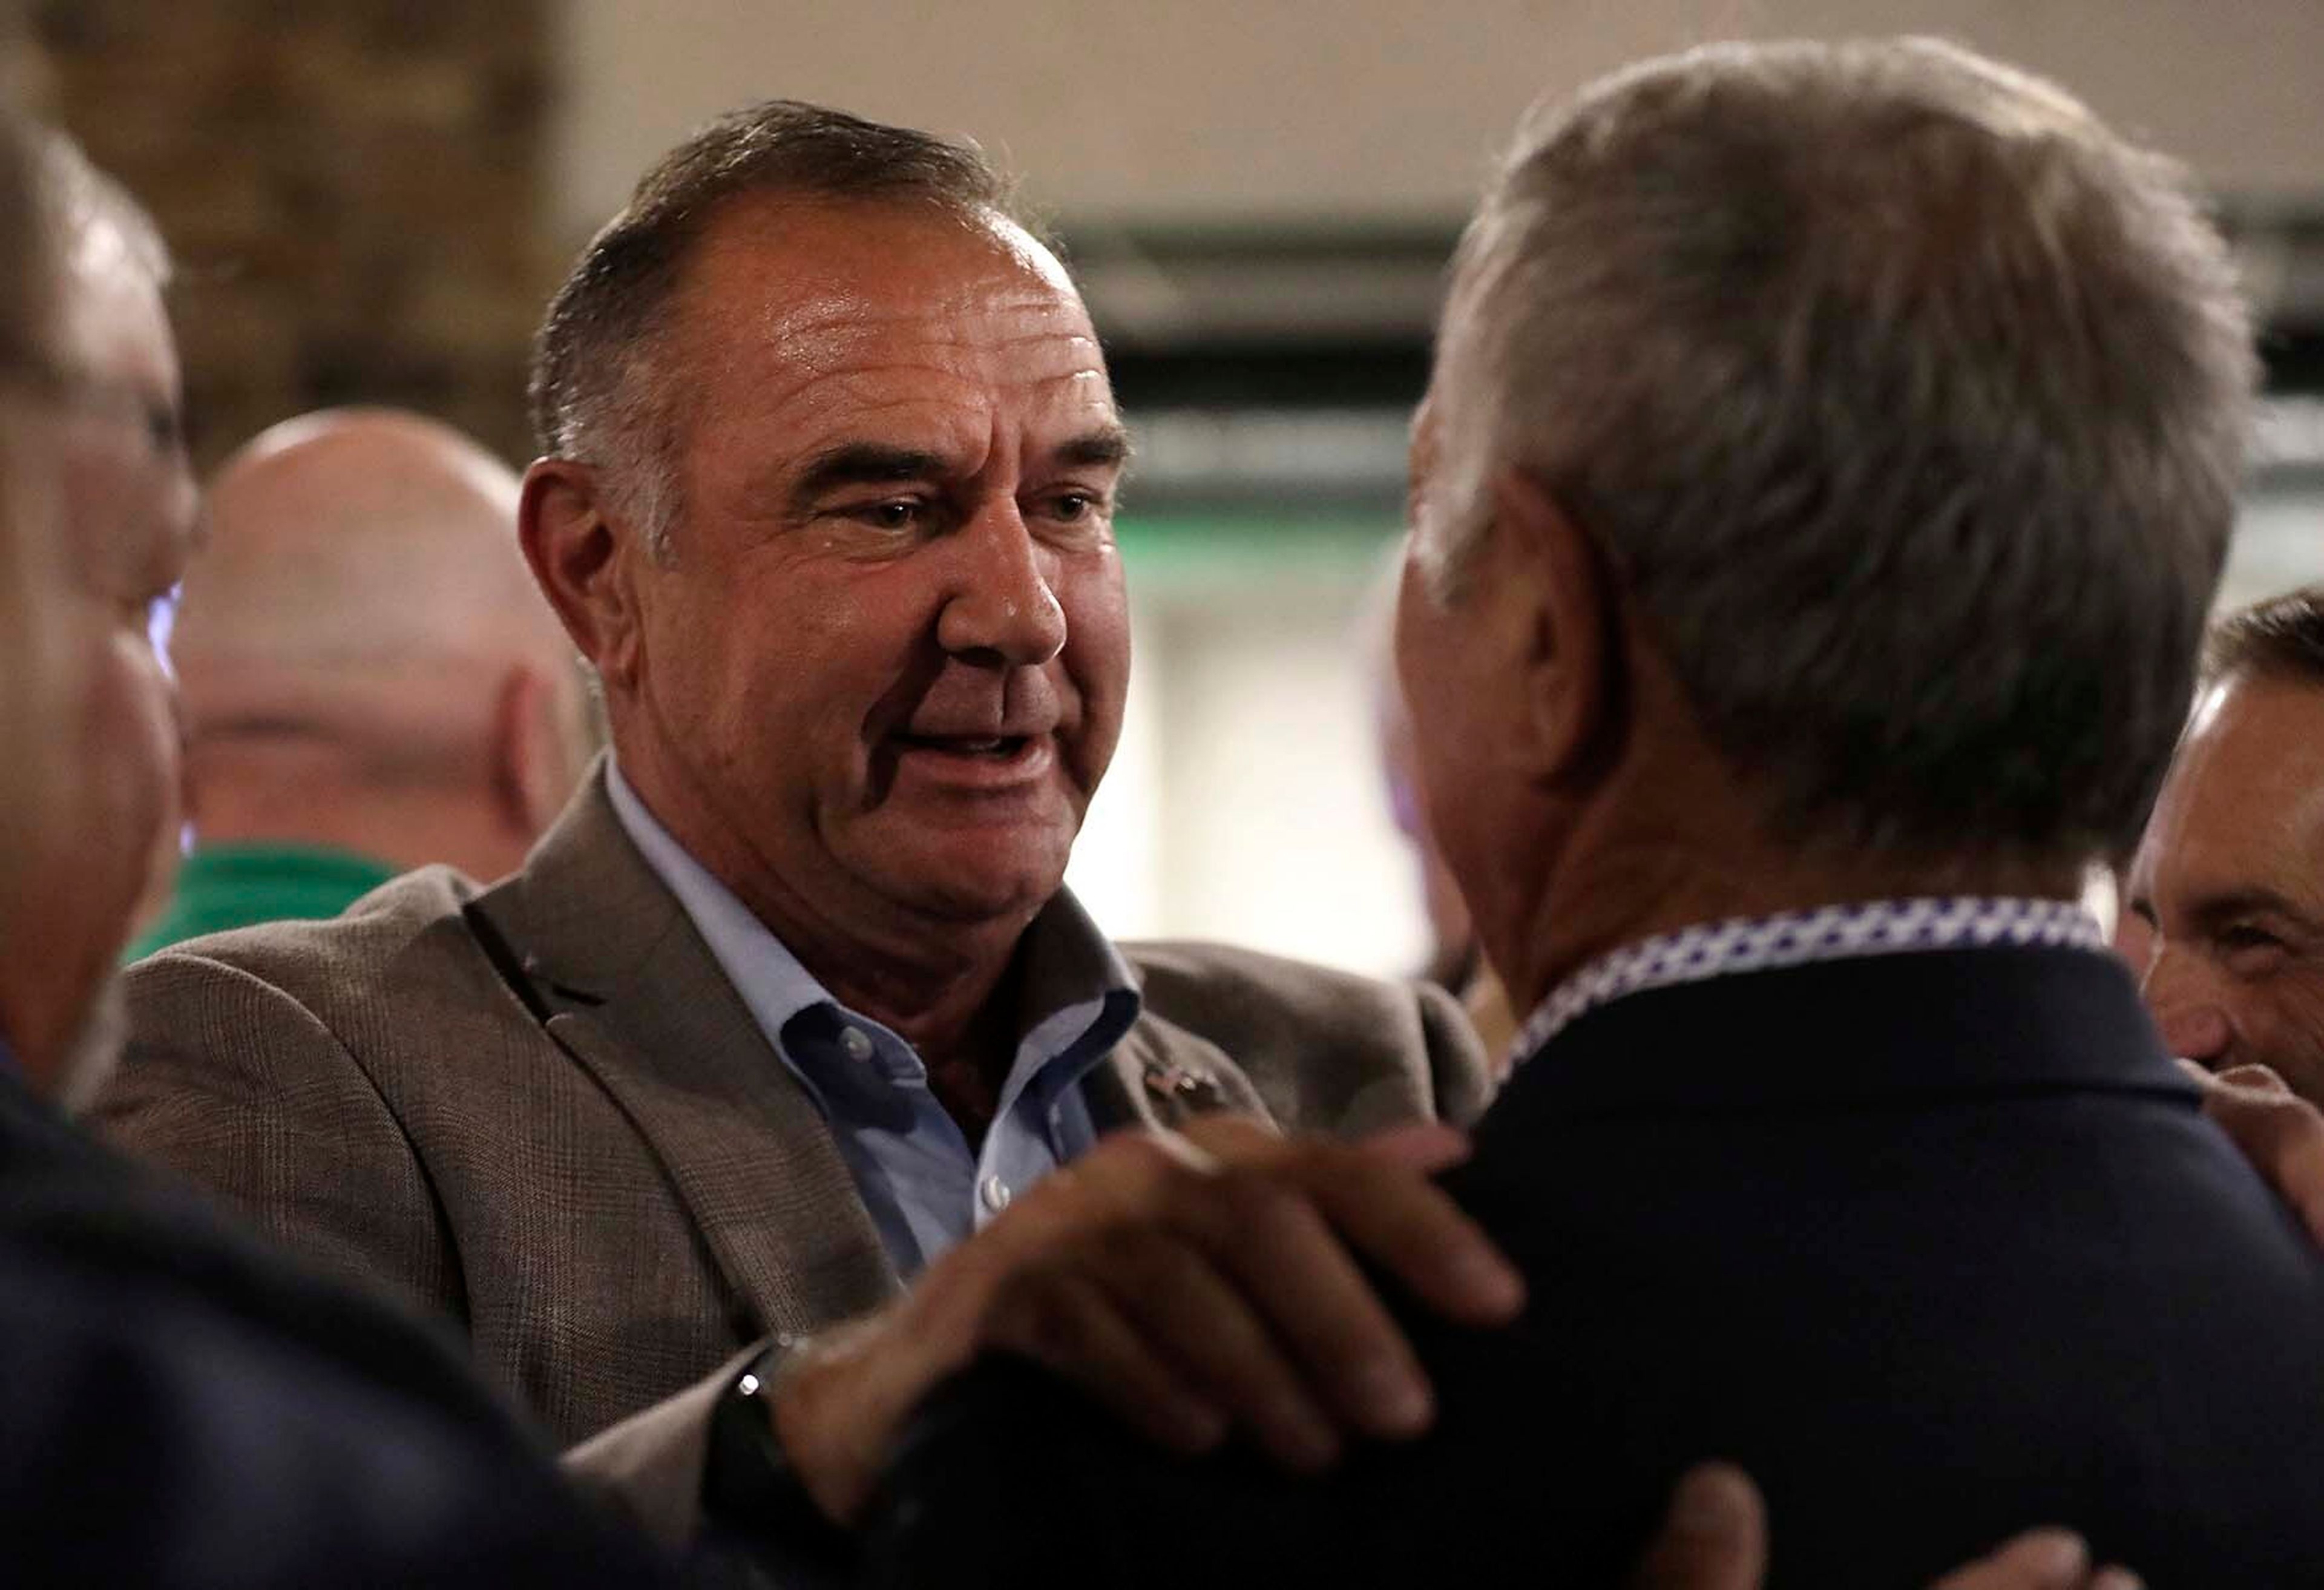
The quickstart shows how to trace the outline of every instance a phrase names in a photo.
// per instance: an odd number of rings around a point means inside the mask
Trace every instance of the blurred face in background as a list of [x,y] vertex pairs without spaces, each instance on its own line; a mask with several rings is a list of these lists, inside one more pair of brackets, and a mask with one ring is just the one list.
[[23,604],[37,616],[32,661],[42,723],[38,819],[27,831],[7,952],[9,1040],[46,1089],[72,1099],[93,1086],[94,1077],[64,1075],[78,1055],[101,1056],[106,1046],[84,1033],[121,950],[178,782],[178,738],[171,685],[150,640],[152,613],[179,580],[197,528],[197,495],[179,430],[179,367],[157,282],[118,230],[101,219],[89,223],[67,259],[58,322],[55,378],[12,393],[7,407],[11,513],[29,518],[24,539],[53,551],[24,560]]
[[2324,690],[2311,681],[2237,673],[2205,693],[2178,753],[2132,869],[2127,954],[2143,955],[2144,995],[2172,1051],[2218,1070],[2254,1062],[2267,1064],[2310,1100],[2324,1101]]

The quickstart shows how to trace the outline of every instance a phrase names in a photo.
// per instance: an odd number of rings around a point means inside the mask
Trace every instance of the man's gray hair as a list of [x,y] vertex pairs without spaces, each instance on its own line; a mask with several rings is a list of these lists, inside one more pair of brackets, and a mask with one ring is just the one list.
[[1432,390],[1443,464],[1418,513],[1416,550],[1440,600],[1457,601],[1499,468],[1526,470],[1591,537],[1718,749],[1762,795],[1779,833],[1840,846],[1927,856],[1985,846],[2038,860],[2112,849],[2135,828],[2187,710],[2204,617],[2231,528],[2256,361],[2227,251],[2172,163],[2119,142],[2062,90],[1941,42],[1718,46],[1637,67],[1529,118],[1461,245]]
[[661,347],[668,309],[689,254],[711,221],[732,200],[749,194],[924,207],[964,216],[1014,217],[1012,184],[973,146],[794,101],[770,100],[720,116],[670,152],[642,178],[627,206],[588,245],[552,300],[536,342],[529,393],[536,438],[544,453],[589,462],[602,471],[618,508],[638,523],[658,552],[667,553],[669,531],[679,513],[675,453],[687,418]]

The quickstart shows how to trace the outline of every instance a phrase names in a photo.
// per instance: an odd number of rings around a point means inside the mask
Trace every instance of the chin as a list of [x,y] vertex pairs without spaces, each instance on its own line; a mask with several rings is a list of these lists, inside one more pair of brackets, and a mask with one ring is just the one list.
[[918,874],[916,893],[924,911],[967,924],[1012,917],[1030,920],[1062,887],[1062,869],[1047,867],[1001,870],[992,868],[987,856],[984,867],[954,865],[930,869]]
[[874,861],[887,885],[881,892],[929,914],[968,923],[1019,915],[1029,920],[1061,888],[1071,846],[1045,832],[1038,839],[1006,831],[968,829],[901,838]]

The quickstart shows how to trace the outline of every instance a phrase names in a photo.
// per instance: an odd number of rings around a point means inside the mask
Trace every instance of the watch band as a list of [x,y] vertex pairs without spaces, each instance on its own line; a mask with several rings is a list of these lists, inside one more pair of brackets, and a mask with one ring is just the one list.
[[758,1556],[770,1558],[794,1576],[840,1577],[853,1560],[854,1537],[825,1517],[788,1461],[777,1435],[772,1416],[772,1393],[786,1357],[805,1345],[805,1337],[777,1334],[743,1368],[716,1408],[710,1425],[703,1491],[705,1516]]

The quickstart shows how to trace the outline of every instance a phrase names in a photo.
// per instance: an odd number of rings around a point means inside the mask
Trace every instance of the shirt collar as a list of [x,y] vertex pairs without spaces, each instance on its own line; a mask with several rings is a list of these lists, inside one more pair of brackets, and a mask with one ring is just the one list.
[[1510,1053],[1521,1064],[1583,1015],[1633,994],[1734,975],[1860,957],[1999,946],[2070,948],[2103,952],[2107,938],[2098,920],[2075,901],[2026,898],[1967,896],[1878,901],[1697,925],[1631,943],[1596,958],[1554,987],[1521,1030]]
[[[627,782],[616,761],[609,756],[606,767],[607,791],[617,818],[654,872],[674,893],[763,1031],[775,1042],[791,1019],[815,1005],[837,1003],[819,982],[761,920],[664,827]],[[1110,1043],[1134,1021],[1140,1001],[1135,975],[1126,960],[1067,891],[1061,889],[1027,929],[1020,1031],[1064,1046],[1073,1033],[1050,1030],[1052,1022],[1076,1031],[1102,1021]]]

